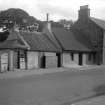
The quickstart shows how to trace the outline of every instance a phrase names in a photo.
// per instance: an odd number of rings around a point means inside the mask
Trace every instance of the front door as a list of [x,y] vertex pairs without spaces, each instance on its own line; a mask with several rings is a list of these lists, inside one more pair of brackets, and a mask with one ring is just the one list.
[[8,53],[3,53],[3,55],[2,53],[0,57],[1,57],[0,61],[1,59],[1,65],[0,63],[1,66],[0,71],[3,72],[8,70]]
[[61,67],[62,63],[61,54],[59,53],[57,53],[58,63],[57,62],[57,67]]
[[47,57],[43,56],[41,58],[41,68],[45,68],[46,64],[46,58]]
[[82,65],[82,53],[79,53],[79,65]]

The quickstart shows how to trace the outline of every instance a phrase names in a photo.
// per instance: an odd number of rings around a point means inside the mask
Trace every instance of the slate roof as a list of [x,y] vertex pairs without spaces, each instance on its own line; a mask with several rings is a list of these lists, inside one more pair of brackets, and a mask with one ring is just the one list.
[[0,49],[18,49],[16,48],[23,49],[27,49],[27,47],[23,45],[21,45],[19,41],[15,40],[11,40],[13,41],[7,41],[0,43]]
[[0,49],[13,49],[18,48],[23,49],[27,49],[27,48],[19,37],[18,34],[18,32],[14,31],[10,31],[10,32],[7,39],[5,41],[1,42],[0,43]]
[[52,40],[45,34],[41,32],[20,32],[20,36],[21,34],[22,36],[27,43],[28,43],[31,48],[30,50],[38,51],[53,52],[61,52],[61,49],[56,46],[53,42],[54,41],[50,41]]
[[59,42],[63,49],[63,50],[68,51],[85,51],[83,52],[87,51],[85,52],[92,51],[93,51],[90,41],[88,40],[87,39],[83,34],[76,30],[75,31],[73,30],[69,30],[59,27],[58,28],[52,27],[53,34],[54,34],[56,38]]
[[[30,46],[30,50],[37,51],[53,52],[61,52],[61,49],[57,47],[55,43],[45,34],[40,32],[27,32],[23,31],[25,32],[21,31],[20,32],[14,31],[10,31],[10,33],[8,37],[5,41],[0,43],[0,49],[10,49],[19,48],[28,49],[27,46],[26,46],[21,38],[22,37],[27,44]],[[21,37],[19,37],[20,35]]]
[[90,19],[94,22],[100,27],[104,30],[105,30],[105,20],[98,19],[96,18],[90,17]]

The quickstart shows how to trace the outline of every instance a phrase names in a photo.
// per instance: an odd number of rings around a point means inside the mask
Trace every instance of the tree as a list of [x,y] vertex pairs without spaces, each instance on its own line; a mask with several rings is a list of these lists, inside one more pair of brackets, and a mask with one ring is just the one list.
[[11,8],[12,9],[5,10],[0,12],[0,23],[1,27],[4,25],[6,25],[6,27],[11,28],[15,25],[13,24],[16,24],[20,27],[24,27],[31,26],[36,23],[38,23],[38,21],[35,17],[31,16],[25,11],[21,9]]

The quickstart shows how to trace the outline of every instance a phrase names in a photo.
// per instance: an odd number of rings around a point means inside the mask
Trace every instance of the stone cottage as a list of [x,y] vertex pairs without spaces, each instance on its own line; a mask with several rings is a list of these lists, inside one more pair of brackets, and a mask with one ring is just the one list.
[[78,14],[78,19],[70,29],[71,30],[68,30],[63,27],[59,27],[53,26],[53,25],[49,23],[50,31],[57,41],[61,47],[62,49],[61,60],[62,66],[66,67],[76,65],[97,65],[104,64],[105,60],[105,54],[104,45],[105,47],[104,37],[105,31],[104,33],[105,27],[105,21],[91,17],[90,16],[90,8],[89,10],[88,5],[84,5],[86,6],[81,6],[79,11]]
[[58,67],[59,56],[58,58],[58,56],[61,51],[61,49],[57,47],[57,45],[51,40],[50,39],[45,33],[39,32],[29,32],[19,31],[14,29],[9,31],[9,34],[6,40],[2,42],[0,42],[0,70],[1,72],[6,71],[14,70],[19,69],[30,69],[41,68]]
[[[93,65],[98,65],[105,64],[105,21],[91,17],[90,14],[90,10],[86,4],[85,6],[81,6],[79,11],[78,14],[78,19],[73,25],[70,29],[65,29],[65,28],[58,25],[59,26],[55,26],[49,21],[48,21],[44,23],[44,27],[42,32],[36,32],[20,31],[15,28],[12,28],[14,29],[8,31],[8,35],[5,41],[1,42],[0,43],[0,70],[1,72],[19,69],[26,69],[24,70],[30,69],[41,68],[62,67],[78,66]],[[1,36],[4,33],[0,33]]]

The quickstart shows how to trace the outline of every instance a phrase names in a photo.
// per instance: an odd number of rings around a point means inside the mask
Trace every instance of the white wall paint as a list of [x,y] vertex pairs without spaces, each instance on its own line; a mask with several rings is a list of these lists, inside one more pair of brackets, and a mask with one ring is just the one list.
[[34,52],[28,51],[30,52],[27,52],[28,65],[28,69],[31,69],[38,68],[38,57],[39,53],[38,52]]

